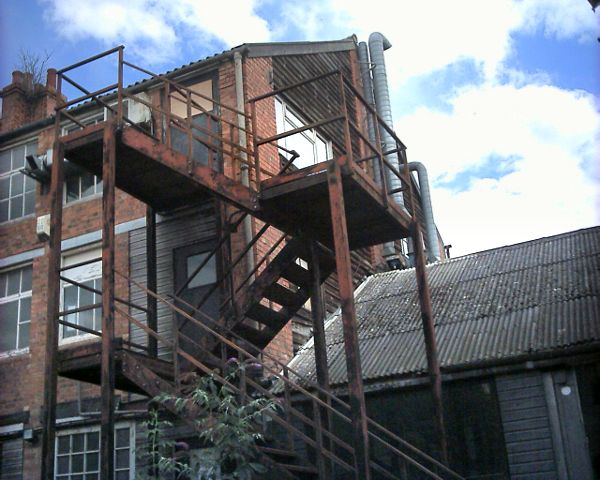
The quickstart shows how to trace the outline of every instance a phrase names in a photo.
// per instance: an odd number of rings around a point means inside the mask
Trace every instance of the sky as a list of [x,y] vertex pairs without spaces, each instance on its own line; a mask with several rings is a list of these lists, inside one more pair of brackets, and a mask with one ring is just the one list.
[[[218,53],[241,43],[340,39],[355,34],[360,41],[367,41],[371,32],[382,32],[393,46],[385,53],[396,133],[408,147],[408,159],[426,164],[431,182],[435,220],[446,244],[452,244],[451,256],[460,255],[600,224],[600,7],[595,14],[586,0],[457,0],[450,2],[323,0],[232,0],[217,2],[191,0],[0,0],[0,83],[6,85],[19,60],[19,51],[50,57],[50,65],[60,68],[119,44],[125,45],[125,58],[158,73]],[[109,59],[82,74],[90,90],[115,82],[115,60]],[[125,80],[137,80],[129,73]]]

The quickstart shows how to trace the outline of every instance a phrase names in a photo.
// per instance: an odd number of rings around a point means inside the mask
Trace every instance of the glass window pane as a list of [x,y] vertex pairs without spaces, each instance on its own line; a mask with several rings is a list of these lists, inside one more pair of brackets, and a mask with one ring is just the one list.
[[11,152],[10,150],[6,150],[1,152],[0,153],[0,174],[8,172],[11,170]]
[[10,181],[11,177],[6,176],[8,177],[2,178],[0,180],[0,199],[6,199],[9,197],[10,189]]
[[[94,303],[94,299],[95,295],[94,293],[85,289],[81,288],[79,292],[80,298],[79,302],[79,306],[82,306],[91,305]],[[83,284],[92,288],[93,288],[93,282],[84,282]]]
[[121,429],[117,429],[115,443],[117,448],[124,447],[128,447],[129,445],[129,428],[119,428]]
[[13,149],[12,154],[12,170],[16,170],[25,166],[25,145]]
[[20,196],[12,198],[10,206],[10,219],[14,219],[19,218],[23,216],[23,196]]
[[99,450],[99,432],[95,431],[97,432],[90,432],[86,434],[87,436],[86,450],[90,451],[91,450]]
[[20,314],[19,321],[22,323],[29,321],[31,318],[31,297],[24,297],[26,298],[21,298],[20,303]]
[[64,453],[68,453],[70,450],[70,437],[68,436],[59,436],[58,439],[58,446],[57,450],[59,454]]
[[32,178],[28,176],[25,176],[25,192],[34,191],[36,186],[36,181]]
[[8,216],[8,212],[9,204],[8,200],[4,201],[0,201],[0,222],[5,222],[9,219]]
[[20,285],[21,271],[22,270],[19,269],[8,272],[8,284],[7,295],[12,295],[16,294],[20,292]]
[[[21,269],[22,273],[21,286],[21,292],[26,292],[31,290],[32,266],[28,266]],[[0,290],[1,292],[1,287]]]
[[84,441],[84,435],[85,434],[81,433],[80,434],[76,434],[72,435],[72,451],[75,452],[80,452],[84,451],[85,446]]
[[129,449],[122,449],[116,451],[116,468],[128,468],[129,464]]
[[70,480],[84,480],[84,476],[81,474],[77,475],[72,475],[70,476]]
[[85,476],[85,480],[98,480],[98,474],[96,473],[92,473],[94,474],[88,474]]
[[23,215],[28,215],[34,213],[35,209],[35,191],[27,192],[24,196],[25,201],[24,202],[24,210]]
[[17,324],[18,301],[0,304],[0,331],[3,333],[0,336],[0,351],[8,351],[16,348]]
[[98,470],[99,462],[99,454],[97,453],[88,453],[86,456],[86,471],[94,471]]
[[68,202],[73,201],[79,199],[79,176],[71,177],[66,179],[66,201]]
[[84,470],[84,455],[82,454],[78,454],[72,456],[71,472],[76,473],[83,472]]
[[23,323],[19,325],[19,335],[17,348],[21,349],[29,346],[29,338],[30,324],[28,321],[27,323]]
[[6,292],[7,274],[5,273],[0,273],[0,297],[6,296]]
[[115,473],[115,480],[129,480],[129,472],[127,471],[120,471]]
[[[66,326],[64,327],[63,328],[63,338],[69,338],[77,335],[77,330],[71,327]],[[76,323],[77,319],[75,315],[68,315],[65,320],[68,322],[72,323]]]
[[[94,314],[93,310],[87,310],[85,311],[81,311],[79,314],[79,318],[78,325],[91,329],[94,329]],[[80,332],[80,334],[86,333],[84,332]]]
[[[67,456],[59,456],[57,459],[57,472],[58,474],[62,474],[69,473],[69,457]],[[63,439],[59,437],[59,446],[60,444],[60,440],[62,440]],[[68,444],[68,436],[66,439],[67,441],[67,446]]]
[[64,309],[67,310],[73,309],[78,307],[78,287],[71,285],[64,288]]
[[[189,284],[187,289],[194,288],[212,284],[216,282],[216,259],[213,255],[208,262]],[[187,272],[188,276],[192,274],[199,265],[205,260],[209,253],[200,253],[202,254],[193,255],[187,258]]]
[[15,196],[23,193],[24,185],[24,175],[19,173],[18,173],[11,175],[11,196]]
[[94,189],[95,183],[94,175],[86,173],[81,176],[81,198],[93,195],[95,193]]

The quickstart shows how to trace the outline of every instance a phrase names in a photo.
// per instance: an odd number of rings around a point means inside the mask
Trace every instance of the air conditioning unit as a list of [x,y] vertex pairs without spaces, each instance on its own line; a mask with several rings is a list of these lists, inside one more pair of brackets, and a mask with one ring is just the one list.
[[[144,124],[150,122],[152,116],[151,113],[151,109],[146,105],[131,98],[127,98],[124,103],[125,105],[125,114],[129,120],[136,124]],[[149,97],[144,91],[134,96],[149,104],[152,102]]]

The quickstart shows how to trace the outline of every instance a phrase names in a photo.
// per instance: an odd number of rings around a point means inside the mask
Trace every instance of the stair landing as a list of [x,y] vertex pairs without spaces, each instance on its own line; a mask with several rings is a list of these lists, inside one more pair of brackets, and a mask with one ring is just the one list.
[[[303,234],[333,249],[332,223],[327,180],[327,170],[332,162],[340,160],[331,160],[284,175],[276,176],[262,182],[259,197],[262,217],[285,232]],[[391,200],[386,205],[381,194],[381,190],[360,166],[352,162],[343,162],[342,175],[348,238],[351,250],[402,238],[408,237],[411,218],[407,211]]]

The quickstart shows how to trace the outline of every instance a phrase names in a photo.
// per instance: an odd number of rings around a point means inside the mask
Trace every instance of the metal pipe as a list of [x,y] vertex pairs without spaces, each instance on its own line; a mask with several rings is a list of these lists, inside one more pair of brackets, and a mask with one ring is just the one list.
[[421,207],[423,214],[425,231],[427,239],[427,256],[428,262],[435,262],[440,260],[440,248],[437,239],[437,231],[434,220],[433,212],[430,189],[427,170],[425,166],[420,162],[410,162],[407,165],[410,172],[416,171],[418,179],[421,203]]
[[[371,76],[371,64],[369,60],[367,42],[360,42],[358,46],[358,58],[362,82],[363,84],[363,93],[365,98],[370,106],[375,109],[375,100],[373,94],[373,84]],[[372,115],[367,110],[366,114],[368,138],[371,144],[376,144],[376,138]],[[376,182],[380,183],[379,163],[376,160],[373,164],[373,176]],[[373,154],[377,152],[370,152]]]
[[[375,32],[369,36],[369,49],[372,66],[373,90],[375,102],[378,114],[389,127],[393,129],[393,120],[384,55],[384,50],[391,48],[391,43],[381,33]],[[391,150],[395,148],[396,143],[390,134],[384,128],[381,132],[381,144],[384,151]],[[388,186],[390,190],[395,190],[401,187],[401,181],[394,175],[387,171]],[[396,257],[394,241],[384,244],[384,249],[383,253],[384,257]],[[393,165],[398,165],[399,159],[397,153],[392,153],[386,156],[386,160]],[[403,207],[404,199],[402,192],[397,191],[393,196],[394,201]]]
[[[238,111],[237,116],[239,139],[239,143],[242,148],[240,155],[242,160],[241,167],[241,181],[244,186],[249,187],[249,170],[247,153],[244,151],[247,147],[246,124],[246,117],[240,113],[244,111],[245,102],[244,99],[244,81],[242,59],[242,55],[239,51],[235,51],[233,57],[234,61],[235,73],[236,101],[236,107]],[[248,244],[252,241],[252,220],[250,216],[245,216],[243,224],[243,231],[245,243]],[[254,249],[252,249],[247,256],[247,266],[248,272],[254,271]]]

